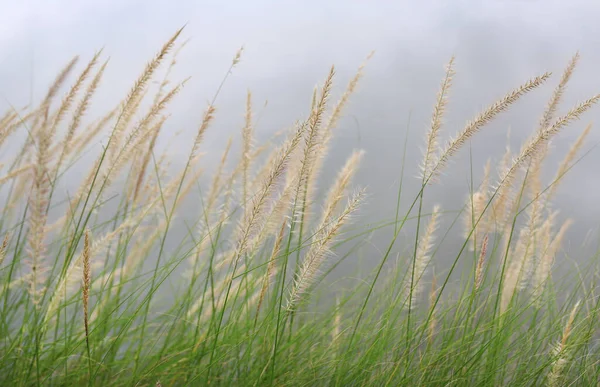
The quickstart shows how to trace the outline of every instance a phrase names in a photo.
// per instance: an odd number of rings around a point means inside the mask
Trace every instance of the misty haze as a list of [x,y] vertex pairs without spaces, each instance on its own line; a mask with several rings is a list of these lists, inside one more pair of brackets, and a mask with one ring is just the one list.
[[153,1],[53,2],[30,0],[5,5],[0,16],[0,198],[2,205],[0,232],[0,385],[133,385],[138,386],[269,385],[595,385],[600,382],[598,255],[600,207],[598,200],[600,65],[598,5],[591,1],[386,2]]

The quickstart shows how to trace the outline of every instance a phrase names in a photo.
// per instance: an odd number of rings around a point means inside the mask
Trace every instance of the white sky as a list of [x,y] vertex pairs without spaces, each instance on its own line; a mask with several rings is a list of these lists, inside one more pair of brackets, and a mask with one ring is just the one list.
[[[207,100],[212,96],[238,47],[245,45],[244,57],[219,98],[217,122],[204,147],[208,152],[240,129],[246,88],[253,90],[257,107],[266,99],[270,100],[258,135],[267,135],[292,123],[305,113],[313,86],[323,78],[332,63],[338,68],[337,93],[371,50],[377,50],[340,131],[331,163],[336,169],[353,147],[360,146],[367,150],[363,176],[374,190],[384,192],[386,204],[394,193],[388,190],[396,175],[408,111],[413,110],[412,140],[420,142],[446,62],[452,54],[456,55],[456,76],[444,134],[452,134],[479,110],[530,77],[550,70],[556,73],[551,83],[526,99],[474,141],[474,157],[483,162],[490,154],[500,159],[509,125],[515,147],[533,128],[562,69],[577,49],[583,57],[565,99],[565,108],[600,91],[600,22],[600,3],[595,1],[488,0],[480,1],[146,1],[4,0],[0,17],[0,97],[18,106],[27,104],[32,89],[35,97],[41,96],[57,72],[72,56],[79,54],[84,63],[101,46],[111,59],[100,94],[95,100],[94,109],[105,111],[118,103],[144,65],[175,30],[187,22],[184,38],[192,38],[180,59],[174,79],[193,78],[173,107],[172,130],[193,131]],[[560,196],[568,210],[594,221],[600,213],[597,202],[598,182],[593,170],[600,160],[596,151],[571,173]],[[560,136],[555,145],[559,160],[585,123],[600,117],[598,109]],[[447,189],[431,199],[443,201],[450,191],[463,196],[467,172],[460,170],[447,178]],[[409,156],[420,157],[416,145],[409,150]],[[468,152],[463,152],[461,165],[468,161]],[[599,131],[594,130],[593,141],[600,140]]]

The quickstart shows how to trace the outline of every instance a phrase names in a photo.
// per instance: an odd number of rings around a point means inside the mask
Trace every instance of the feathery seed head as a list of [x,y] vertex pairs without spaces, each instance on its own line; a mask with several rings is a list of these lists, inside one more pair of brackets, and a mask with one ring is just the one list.
[[500,113],[506,110],[519,99],[524,95],[541,85],[551,76],[549,72],[528,81],[524,84],[509,93],[503,98],[493,104],[481,113],[473,120],[468,122],[464,129],[453,139],[452,138],[441,151],[437,159],[433,164],[428,179],[436,174],[439,174],[441,169],[445,166],[451,157],[476,133],[486,124],[496,117]]
[[483,239],[481,248],[478,260],[477,260],[475,276],[475,291],[478,291],[480,289],[483,282],[483,276],[485,260],[486,257],[489,238],[489,234],[486,234]]

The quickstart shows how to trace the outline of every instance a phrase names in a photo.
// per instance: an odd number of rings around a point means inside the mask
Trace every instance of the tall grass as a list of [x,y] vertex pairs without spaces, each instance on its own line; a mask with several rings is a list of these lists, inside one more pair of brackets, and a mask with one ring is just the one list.
[[[284,139],[258,145],[254,137],[257,120],[251,93],[247,97],[239,155],[234,155],[229,141],[211,178],[201,177],[203,139],[218,115],[218,95],[242,58],[238,51],[212,100],[205,109],[180,171],[169,170],[169,151],[158,153],[157,143],[169,115],[168,110],[187,80],[172,84],[170,78],[180,47],[178,30],[150,61],[123,100],[93,121],[86,115],[108,67],[100,51],[75,75],[79,58],[68,61],[37,108],[9,109],[0,119],[0,145],[11,148],[14,159],[2,163],[2,201],[0,264],[0,384],[8,386],[51,385],[262,385],[596,385],[600,377],[598,334],[600,309],[594,256],[584,270],[552,279],[554,262],[564,256],[561,246],[571,220],[559,217],[552,201],[561,179],[577,161],[591,127],[587,126],[549,182],[542,182],[541,166],[548,156],[552,138],[591,108],[600,98],[597,94],[558,117],[557,110],[580,55],[574,57],[560,79],[538,126],[517,153],[508,149],[496,171],[488,161],[481,181],[473,178],[468,200],[459,212],[425,208],[424,199],[456,155],[487,124],[552,77],[547,73],[528,80],[476,115],[451,139],[440,147],[443,122],[455,71],[453,59],[449,62],[425,138],[418,193],[411,199],[399,183],[397,203],[389,205],[396,217],[365,227],[359,218],[365,201],[376,200],[376,194],[354,186],[353,179],[365,154],[360,149],[350,154],[320,200],[316,188],[341,116],[363,73],[363,63],[337,102],[333,102],[334,66],[314,94],[305,116],[290,124]],[[330,294],[321,283],[348,257],[356,256],[370,234],[391,232],[391,240],[369,259],[375,265],[372,273],[363,273],[353,287]],[[465,227],[458,251],[438,249],[448,231],[440,227],[444,218]],[[61,183],[78,179],[79,189],[65,194]],[[183,203],[200,203],[192,223]],[[167,68],[157,90],[150,87],[162,65]],[[62,99],[58,98],[70,78],[76,79]],[[88,173],[73,173],[89,162]],[[415,235],[399,240],[410,228]]]

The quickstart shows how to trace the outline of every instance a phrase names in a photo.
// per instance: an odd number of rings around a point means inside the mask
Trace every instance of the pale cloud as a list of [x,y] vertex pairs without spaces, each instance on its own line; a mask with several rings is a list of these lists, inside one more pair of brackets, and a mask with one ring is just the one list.
[[[391,188],[398,171],[405,124],[412,108],[411,142],[421,142],[445,63],[452,54],[456,55],[457,73],[443,136],[451,135],[479,110],[531,76],[548,71],[555,71],[554,82],[571,56],[578,49],[583,57],[565,98],[565,107],[600,91],[597,67],[600,62],[600,26],[597,22],[600,3],[593,1],[534,0],[444,1],[298,1],[166,1],[64,1],[15,1],[0,14],[0,91],[10,101],[21,106],[28,101],[32,79],[34,94],[39,96],[62,65],[76,53],[86,59],[102,46],[111,60],[102,89],[93,106],[102,111],[117,104],[146,62],[173,31],[187,23],[184,35],[192,39],[182,56],[174,78],[194,77],[172,108],[171,132],[182,129],[184,134],[193,131],[207,100],[211,98],[237,49],[243,44],[246,48],[242,62],[224,89],[218,103],[217,120],[204,145],[212,155],[228,136],[237,132],[241,124],[246,88],[252,89],[258,103],[270,99],[258,135],[266,136],[304,115],[313,86],[323,78],[332,63],[338,68],[337,93],[370,51],[377,50],[339,131],[331,164],[333,172],[352,148],[359,146],[367,150],[361,177],[381,197],[377,202],[392,203],[395,193]],[[531,132],[555,83],[550,84],[527,97],[472,142],[476,161],[481,163],[490,155],[500,158],[508,126],[512,127],[514,147]],[[468,152],[460,154],[454,172],[445,178],[446,190],[433,190],[431,199],[456,204],[466,191]],[[596,195],[600,182],[589,180],[589,189],[573,188],[560,197],[569,214],[585,204],[589,225],[593,225],[591,213],[600,215]],[[586,122],[600,117],[596,110],[561,135],[554,144],[558,160]],[[598,152],[590,154],[574,173],[589,174],[600,161]],[[416,145],[409,150],[409,171],[421,156]],[[373,208],[374,215],[386,216],[386,208]],[[183,135],[175,147],[187,145]],[[600,140],[597,129],[591,139]],[[577,191],[577,204],[570,193]]]

